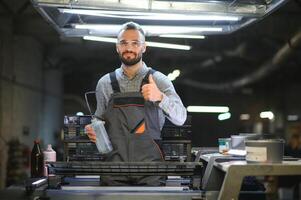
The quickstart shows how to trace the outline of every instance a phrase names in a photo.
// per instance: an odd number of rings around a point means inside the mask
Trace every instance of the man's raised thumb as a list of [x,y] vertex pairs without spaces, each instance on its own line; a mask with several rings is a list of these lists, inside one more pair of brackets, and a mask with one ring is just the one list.
[[152,75],[149,75],[149,83],[151,84],[155,84],[155,82]]

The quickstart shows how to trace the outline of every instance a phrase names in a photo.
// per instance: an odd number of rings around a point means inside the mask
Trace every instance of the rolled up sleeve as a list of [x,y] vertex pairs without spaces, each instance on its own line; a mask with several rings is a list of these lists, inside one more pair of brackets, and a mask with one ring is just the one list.
[[105,75],[99,80],[97,85],[96,88],[96,93],[97,107],[95,112],[95,116],[98,118],[103,119],[103,115],[107,107],[108,101],[109,101],[109,97],[112,92],[110,85],[110,82],[109,75]]
[[163,97],[161,101],[158,105],[163,111],[163,112],[168,119],[174,124],[179,126],[184,124],[185,121],[187,117],[187,112],[180,98],[176,92],[172,82],[168,79],[169,78],[160,72],[156,72],[155,74],[154,72],[154,79],[160,91],[163,93]]

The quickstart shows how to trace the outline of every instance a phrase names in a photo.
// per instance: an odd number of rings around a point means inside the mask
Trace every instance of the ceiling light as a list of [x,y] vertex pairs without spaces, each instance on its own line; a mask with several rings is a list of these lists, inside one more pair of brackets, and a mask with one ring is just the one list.
[[250,115],[248,114],[241,114],[240,116],[240,120],[249,120],[250,119]]
[[177,69],[173,71],[172,74],[174,74],[177,78],[180,74],[180,70]]
[[[186,50],[190,50],[191,48],[191,46],[185,45],[181,45],[168,43],[150,42],[146,41],[147,46],[154,47],[167,48],[171,49]],[[117,42],[117,39],[115,38],[102,37],[94,36],[84,36],[83,39],[88,40],[104,42],[115,43]]]
[[288,115],[287,118],[288,121],[297,121],[299,118],[299,116],[297,115]]
[[171,73],[169,73],[167,76],[170,81],[173,81],[177,78]]
[[163,35],[159,35],[159,37],[170,38],[180,38],[195,39],[205,39],[205,36],[203,35],[188,35],[182,34],[184,35],[180,34],[165,34]]
[[191,48],[191,46],[186,45],[182,45],[167,43],[151,42],[146,42],[147,46],[154,47],[167,48],[171,49],[186,50],[190,50]]
[[271,120],[274,119],[274,115],[273,112],[269,111],[265,111],[260,113],[260,118],[267,118]]
[[170,79],[168,80],[174,81],[180,74],[180,70],[177,69],[175,70],[171,73],[169,73],[167,77]]
[[193,112],[210,113],[224,113],[229,111],[229,107],[223,106],[188,106],[187,109],[188,112]]
[[97,36],[83,36],[83,39],[88,40],[95,41],[104,42],[115,43],[116,45],[117,39],[115,38],[101,37]]
[[223,113],[218,115],[218,120],[223,121],[221,120],[226,120],[231,118],[231,113],[227,112],[228,113]]
[[[153,36],[165,34],[179,34],[192,33],[190,34],[205,32],[222,32],[223,28],[222,27],[200,26],[175,26],[153,25],[142,25],[143,30],[145,31],[146,35]],[[106,33],[106,34],[110,33],[114,35],[117,35],[121,27],[121,25],[105,24],[74,24],[73,26],[77,29],[86,29],[90,30],[90,34],[93,35]]]
[[63,13],[75,14],[86,15],[103,17],[118,18],[134,19],[147,20],[162,20],[175,21],[173,20],[182,21],[188,20],[193,21],[237,21],[241,20],[242,17],[235,16],[219,15],[207,15],[185,14],[163,13],[146,12],[130,11],[120,11],[98,10],[93,10],[73,9],[59,9],[60,12]]

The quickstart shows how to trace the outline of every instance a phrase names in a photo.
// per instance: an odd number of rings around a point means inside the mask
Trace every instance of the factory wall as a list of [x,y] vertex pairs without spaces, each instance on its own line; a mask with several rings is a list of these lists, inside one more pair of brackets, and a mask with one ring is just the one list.
[[[6,26],[5,30],[0,30],[1,37],[0,40],[0,71],[1,75],[0,94],[0,188],[5,188],[7,174],[10,168],[11,158],[17,163],[15,167],[22,169],[22,176],[29,176],[29,157],[33,142],[36,138],[40,138],[43,147],[49,143],[54,145],[55,139],[55,134],[59,133],[62,126],[60,119],[62,115],[62,74],[60,70],[56,68],[46,67],[44,63],[45,57],[45,50],[42,44],[34,38],[28,36],[16,35],[12,33],[11,25],[11,21],[2,19]],[[9,151],[14,154],[8,156],[9,148],[18,145],[18,152]],[[16,170],[11,175],[21,176]]]

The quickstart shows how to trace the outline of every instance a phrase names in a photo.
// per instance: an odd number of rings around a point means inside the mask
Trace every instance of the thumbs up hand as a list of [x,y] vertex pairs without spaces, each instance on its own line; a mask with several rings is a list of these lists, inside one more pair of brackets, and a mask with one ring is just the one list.
[[163,96],[162,92],[159,90],[154,80],[152,75],[149,75],[149,83],[142,86],[142,94],[145,100],[148,101],[154,101],[152,102],[161,101],[163,97]]

